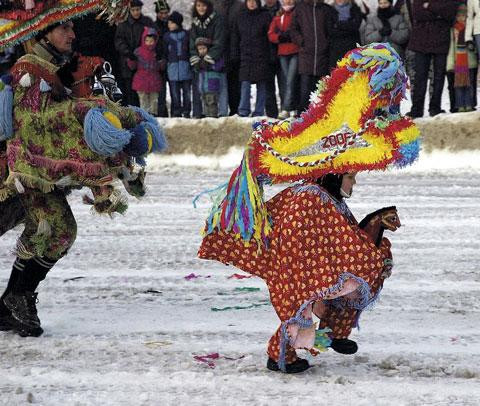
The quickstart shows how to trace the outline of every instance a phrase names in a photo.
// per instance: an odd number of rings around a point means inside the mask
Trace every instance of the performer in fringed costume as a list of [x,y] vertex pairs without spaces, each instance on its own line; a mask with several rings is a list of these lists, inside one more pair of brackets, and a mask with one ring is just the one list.
[[[15,249],[16,257],[7,287],[0,300],[0,330],[12,330],[23,336],[38,336],[43,333],[36,309],[37,287],[57,261],[67,254],[76,237],[76,223],[66,198],[67,193],[74,188],[89,187],[92,196],[84,195],[84,202],[92,205],[96,212],[110,215],[126,212],[126,199],[114,185],[120,178],[129,194],[139,197],[144,194],[145,157],[149,152],[163,150],[166,145],[163,134],[155,119],[143,110],[136,108],[124,108],[103,96],[93,96],[88,84],[102,61],[95,58],[80,58],[73,72],[71,62],[74,18],[93,12],[101,13],[110,19],[119,20],[127,16],[129,1],[92,0],[88,1],[54,0],[15,2],[12,8],[0,11],[0,48],[11,46],[32,39],[28,53],[17,61],[11,70],[11,75],[2,77],[0,85],[0,236],[20,222],[25,226]],[[105,73],[109,83],[113,78]]]
[[[337,352],[354,353],[357,349],[356,342],[347,339],[362,311],[375,301],[392,266],[390,243],[382,234],[385,229],[395,231],[400,225],[395,207],[387,207],[371,214],[358,224],[344,200],[351,194],[357,172],[384,169],[390,166],[405,166],[417,158],[419,150],[419,132],[411,120],[400,116],[399,103],[405,96],[407,80],[399,55],[387,44],[376,43],[352,50],[341,60],[331,75],[319,82],[317,91],[312,94],[310,107],[297,119],[256,123],[241,164],[233,173],[229,182],[221,187],[206,222],[205,235],[199,251],[199,257],[233,265],[264,280],[268,286],[271,302],[282,323],[269,342],[267,368],[289,373],[302,372],[310,366],[307,360],[298,358],[295,349],[304,348],[315,354],[331,345]],[[299,182],[287,188],[265,203],[263,199],[263,185]],[[320,319],[320,330],[315,329],[312,314]]]

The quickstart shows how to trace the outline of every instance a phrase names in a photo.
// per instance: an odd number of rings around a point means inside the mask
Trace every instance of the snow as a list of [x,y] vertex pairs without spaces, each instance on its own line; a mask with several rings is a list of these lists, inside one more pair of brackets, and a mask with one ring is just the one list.
[[[240,270],[196,258],[201,228],[209,207],[208,198],[201,199],[197,210],[190,204],[196,193],[224,182],[240,156],[240,150],[220,159],[204,158],[197,167],[178,164],[195,162],[195,157],[177,156],[177,166],[161,164],[163,158],[155,158],[148,169],[149,194],[141,201],[131,200],[128,213],[112,220],[91,214],[88,206],[82,205],[79,191],[68,197],[78,222],[78,239],[68,256],[61,260],[39,289],[39,312],[45,332],[41,338],[21,338],[11,333],[0,333],[0,404],[21,406],[29,402],[44,405],[269,405],[273,404],[392,405],[478,405],[480,401],[480,331],[478,325],[480,309],[480,222],[478,213],[480,188],[480,166],[473,153],[458,154],[438,152],[423,156],[418,165],[406,171],[360,174],[350,206],[358,218],[380,207],[396,203],[404,227],[391,236],[396,266],[376,307],[362,316],[361,329],[351,336],[359,343],[359,352],[353,356],[344,356],[330,351],[310,360],[314,367],[302,375],[292,376],[266,371],[266,343],[279,323],[271,305],[264,305],[269,295],[263,282],[257,278],[239,280],[227,278]],[[11,250],[21,229],[8,232],[0,241],[1,263],[0,285],[5,286],[13,258]],[[212,369],[192,357],[212,353],[237,360],[219,358]],[[245,306],[261,304],[244,310],[212,311],[212,307]],[[235,288],[255,287],[261,290],[246,293]],[[183,277],[192,273],[202,277],[189,280]],[[268,188],[269,196],[280,188]]]

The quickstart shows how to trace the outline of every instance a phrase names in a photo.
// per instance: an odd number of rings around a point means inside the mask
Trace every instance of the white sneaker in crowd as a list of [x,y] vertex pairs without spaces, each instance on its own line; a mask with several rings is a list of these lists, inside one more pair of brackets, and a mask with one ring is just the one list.
[[279,113],[278,118],[281,119],[285,119],[289,117],[289,112],[285,110],[283,110]]

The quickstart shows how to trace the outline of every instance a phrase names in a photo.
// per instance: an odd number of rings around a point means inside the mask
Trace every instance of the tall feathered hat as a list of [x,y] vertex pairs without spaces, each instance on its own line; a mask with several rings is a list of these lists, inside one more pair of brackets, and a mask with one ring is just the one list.
[[207,221],[205,232],[209,234],[216,229],[234,232],[247,243],[253,240],[261,245],[267,242],[271,229],[263,198],[263,185],[293,182],[318,178],[329,173],[344,173],[352,171],[382,170],[392,166],[405,166],[411,163],[419,156],[419,131],[411,120],[399,114],[400,101],[406,97],[407,78],[401,59],[395,50],[387,43],[374,43],[348,52],[329,76],[320,81],[316,91],[312,93],[310,106],[299,118],[272,122],[263,121],[254,124],[254,128],[240,165],[232,174],[229,182],[220,188]]
[[11,3],[11,7],[0,9],[0,50],[23,42],[35,36],[52,25],[62,23],[93,12],[98,12],[106,16],[109,21],[121,21],[127,17],[129,8],[130,0],[47,0],[43,1],[33,0],[16,0]]

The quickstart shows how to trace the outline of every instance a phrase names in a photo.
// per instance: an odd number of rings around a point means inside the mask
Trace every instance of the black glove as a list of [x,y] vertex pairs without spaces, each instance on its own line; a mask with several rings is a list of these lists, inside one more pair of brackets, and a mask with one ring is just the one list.
[[133,61],[137,61],[138,59],[138,57],[134,54],[136,53],[133,52],[129,53],[127,57],[129,57],[127,58]]
[[476,47],[474,43],[471,41],[467,41],[466,43],[468,50],[474,52],[476,51]]
[[389,27],[382,27],[379,31],[380,35],[383,37],[385,37],[391,35],[392,31],[393,30]]
[[284,43],[291,42],[291,37],[289,32],[287,31],[285,32],[281,32],[278,37],[279,43]]

